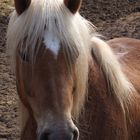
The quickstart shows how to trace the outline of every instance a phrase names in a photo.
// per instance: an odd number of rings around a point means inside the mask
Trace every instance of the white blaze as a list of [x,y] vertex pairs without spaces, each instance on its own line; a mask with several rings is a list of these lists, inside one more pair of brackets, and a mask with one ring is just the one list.
[[55,33],[52,32],[48,30],[45,32],[44,39],[44,41],[46,48],[50,49],[56,56],[57,57],[60,47],[60,41]]

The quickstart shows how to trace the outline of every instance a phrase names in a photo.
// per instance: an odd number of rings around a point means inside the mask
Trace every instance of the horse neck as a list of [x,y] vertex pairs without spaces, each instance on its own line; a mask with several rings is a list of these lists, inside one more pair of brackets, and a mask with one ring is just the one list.
[[89,69],[88,84],[88,95],[90,99],[90,96],[92,100],[93,100],[95,96],[101,99],[103,101],[101,102],[105,102],[110,99],[115,101],[113,102],[117,104],[117,99],[112,96],[111,95],[111,90],[108,85],[106,77],[104,72],[96,60],[94,56],[92,56],[92,58],[89,63]]
[[[93,56],[89,63],[89,69],[88,88],[88,98],[85,103],[85,109],[80,117],[79,122],[84,122],[81,124],[79,124],[80,132],[82,136],[82,139],[86,138],[91,139],[94,137],[95,140],[101,139],[105,139],[102,137],[105,136],[107,132],[112,130],[110,129],[114,127],[115,129],[119,126],[122,131],[124,136],[123,135],[124,140],[126,139],[125,137],[127,136],[126,121],[125,123],[124,115],[122,110],[121,105],[118,104],[116,98],[112,97],[110,93],[107,86],[107,82],[105,78],[104,74],[94,57]],[[107,123],[112,125],[107,127],[103,128]],[[91,124],[91,122],[95,122]],[[91,132],[93,133],[88,133]],[[114,136],[115,138],[115,133]],[[87,127],[88,125],[88,129]],[[83,130],[84,128],[84,132]]]

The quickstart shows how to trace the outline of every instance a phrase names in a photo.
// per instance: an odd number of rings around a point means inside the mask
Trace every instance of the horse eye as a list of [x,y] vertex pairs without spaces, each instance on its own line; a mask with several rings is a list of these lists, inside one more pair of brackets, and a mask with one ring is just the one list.
[[29,55],[26,51],[22,50],[23,51],[19,51],[19,54],[21,58],[24,62],[29,62]]
[[72,94],[74,94],[76,90],[76,86],[74,86],[73,89]]

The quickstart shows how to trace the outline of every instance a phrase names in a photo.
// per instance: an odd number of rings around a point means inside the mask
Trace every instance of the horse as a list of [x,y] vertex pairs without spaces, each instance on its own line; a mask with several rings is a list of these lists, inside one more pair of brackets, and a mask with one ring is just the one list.
[[17,90],[19,97],[20,126],[21,132],[20,140],[106,140],[140,140],[140,64],[140,40],[129,38],[116,38],[105,42],[96,31],[94,25],[80,15],[79,12],[82,0],[14,0],[15,4],[15,10],[11,15],[10,21],[8,26],[7,37],[8,54],[11,56],[11,63],[16,76]]

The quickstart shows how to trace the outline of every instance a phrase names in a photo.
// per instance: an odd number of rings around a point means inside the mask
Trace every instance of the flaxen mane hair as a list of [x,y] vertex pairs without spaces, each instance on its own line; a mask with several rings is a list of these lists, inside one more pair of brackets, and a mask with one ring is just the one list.
[[[46,31],[52,32],[64,45],[66,47],[65,50],[71,52],[74,58],[76,54],[75,51],[78,51],[79,56],[78,57],[76,64],[77,77],[77,81],[76,90],[74,94],[75,96],[73,111],[73,116],[78,116],[79,113],[82,107],[84,102],[87,82],[88,74],[88,61],[90,41],[91,36],[90,33],[94,32],[94,29],[90,23],[83,18],[78,13],[74,15],[68,10],[63,1],[64,0],[32,0],[32,2],[30,6],[24,13],[19,16],[17,15],[16,10],[12,13],[8,28],[7,38],[8,52],[13,58],[13,63],[15,60],[15,55],[17,47],[17,46],[23,49],[23,44],[26,36],[26,42],[24,50],[29,51],[28,47],[31,47],[33,56],[34,56],[35,45],[37,44],[37,40],[43,38]],[[35,59],[35,57],[32,58]]]
[[[73,118],[77,118],[84,104],[86,90],[88,77],[88,65],[91,47],[93,50],[93,52],[99,61],[102,65],[104,73],[105,73],[108,80],[111,85],[115,95],[121,105],[124,111],[124,106],[126,106],[132,101],[130,96],[132,86],[123,73],[117,60],[117,59],[112,52],[109,46],[104,42],[97,38],[92,38],[92,36],[97,36],[94,30],[94,26],[89,22],[83,18],[77,13],[74,15],[69,11],[62,0],[32,0],[30,7],[22,14],[19,17],[15,11],[14,11],[11,16],[10,22],[8,27],[7,40],[8,50],[9,54],[13,57],[13,63],[15,60],[15,55],[17,47],[23,49],[22,45],[26,36],[26,44],[24,49],[29,50],[28,47],[32,47],[32,53],[34,56],[34,50],[38,39],[42,39],[44,35],[45,31],[50,31],[59,38],[61,42],[65,44],[67,52],[69,50],[73,51],[78,50],[79,55],[76,63],[76,69],[77,81],[76,90],[74,95]],[[75,53],[72,54],[75,55]]]
[[100,39],[96,37],[92,37],[91,39],[93,46],[92,45],[94,55],[96,58],[96,59],[101,67],[104,73],[105,73],[105,78],[106,76],[107,83],[112,90],[113,88],[112,92],[114,93],[115,97],[116,98],[118,103],[121,105],[124,115],[126,114],[126,110],[128,114],[129,112],[129,105],[133,105],[131,104],[134,103],[135,100],[134,95],[131,95],[135,92],[136,94],[136,92],[132,84],[131,83],[124,74],[121,68],[121,66],[109,45]]

